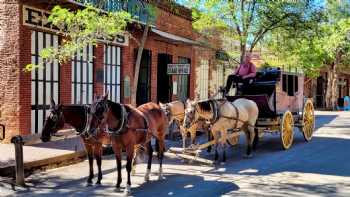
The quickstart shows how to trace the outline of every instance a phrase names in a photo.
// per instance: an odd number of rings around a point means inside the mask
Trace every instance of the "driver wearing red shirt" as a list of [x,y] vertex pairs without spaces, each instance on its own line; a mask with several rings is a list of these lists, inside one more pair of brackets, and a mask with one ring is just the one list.
[[225,93],[228,93],[233,84],[236,88],[238,83],[242,83],[245,85],[247,85],[251,83],[255,77],[256,75],[256,67],[251,61],[251,54],[247,54],[246,56],[245,54],[245,58],[243,63],[239,65],[239,67],[235,70],[234,74],[229,75],[227,81],[225,89]]

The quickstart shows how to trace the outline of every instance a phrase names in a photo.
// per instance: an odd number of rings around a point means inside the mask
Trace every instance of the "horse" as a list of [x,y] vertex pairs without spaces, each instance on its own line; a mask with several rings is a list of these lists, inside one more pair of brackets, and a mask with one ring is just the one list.
[[86,150],[89,163],[89,176],[87,180],[87,184],[88,186],[92,185],[92,179],[94,178],[93,161],[94,157],[95,157],[98,169],[98,178],[95,184],[101,184],[102,176],[102,172],[101,168],[102,162],[102,145],[110,144],[109,136],[102,132],[94,138],[90,138],[84,134],[87,122],[87,118],[89,107],[85,105],[56,105],[54,100],[51,98],[50,110],[48,115],[44,123],[42,131],[41,139],[43,142],[47,142],[51,140],[51,136],[57,133],[57,131],[63,129],[66,124],[72,126],[81,137],[84,144]]
[[187,100],[187,104],[185,113],[184,124],[184,128],[189,128],[193,124],[197,122],[199,118],[203,118],[211,121],[211,132],[213,137],[215,141],[215,161],[217,162],[219,158],[218,150],[219,144],[222,148],[222,163],[225,163],[226,159],[226,151],[225,151],[227,143],[227,129],[237,129],[242,130],[245,134],[247,140],[247,144],[246,157],[253,157],[251,152],[252,148],[255,144],[257,139],[255,131],[254,126],[257,120],[259,111],[257,106],[255,102],[244,98],[240,98],[231,103],[226,100],[227,99],[215,100],[193,101]]
[[159,147],[158,157],[160,162],[159,171],[159,179],[161,180],[163,176],[162,173],[162,166],[163,154],[165,143],[165,135],[168,124],[166,117],[157,104],[153,103],[147,103],[136,108],[132,106],[113,102],[108,100],[108,92],[105,96],[94,101],[90,108],[87,131],[91,135],[98,132],[102,129],[106,128],[111,135],[112,146],[116,157],[118,174],[116,189],[120,191],[120,186],[122,181],[121,172],[121,151],[124,147],[127,155],[127,161],[126,168],[128,177],[125,193],[127,194],[131,192],[131,183],[130,176],[134,154],[135,146],[139,145],[147,148],[149,157],[147,167],[147,172],[145,176],[145,181],[148,181],[151,168],[153,151],[151,142],[151,138],[154,137],[157,139]]
[[183,150],[185,150],[186,146],[186,142],[187,134],[190,133],[191,142],[190,146],[191,145],[195,144],[195,140],[197,129],[199,128],[199,124],[194,124],[189,127],[191,128],[186,129],[183,127],[183,123],[185,115],[185,103],[184,103],[180,101],[172,101],[174,102],[166,103],[159,103],[160,108],[162,109],[168,118],[169,124],[169,125],[174,122],[176,122],[180,129],[180,131],[182,138],[183,146]]

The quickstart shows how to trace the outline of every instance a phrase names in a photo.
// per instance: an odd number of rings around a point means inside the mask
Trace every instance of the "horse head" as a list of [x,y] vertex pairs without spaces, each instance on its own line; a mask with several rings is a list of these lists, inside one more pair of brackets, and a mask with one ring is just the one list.
[[187,98],[185,110],[185,114],[184,118],[183,127],[186,129],[190,128],[193,122],[194,122],[198,119],[197,115],[196,110],[197,101],[188,99]]
[[86,130],[89,135],[95,134],[97,130],[99,130],[102,125],[106,122],[108,109],[108,91],[104,96],[95,98],[89,109],[88,113],[87,130]]
[[44,142],[50,141],[52,134],[53,136],[56,132],[64,127],[64,118],[63,114],[62,107],[61,105],[56,105],[54,100],[51,98],[50,110],[48,115],[46,118],[42,131],[41,140]]

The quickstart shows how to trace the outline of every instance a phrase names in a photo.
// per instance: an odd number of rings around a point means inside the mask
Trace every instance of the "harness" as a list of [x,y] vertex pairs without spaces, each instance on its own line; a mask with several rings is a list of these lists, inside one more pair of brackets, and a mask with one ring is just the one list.
[[238,122],[242,122],[243,124],[252,127],[256,128],[255,127],[254,125],[251,125],[246,121],[241,120],[239,116],[240,116],[238,108],[233,103],[229,103],[234,107],[235,111],[236,117],[232,117],[221,115],[219,110],[223,104],[225,104],[227,102],[226,99],[224,103],[220,105],[214,100],[209,100],[209,102],[212,108],[213,113],[213,117],[210,121],[210,122],[212,125],[220,118],[224,118],[228,119],[235,120],[234,128],[237,128],[238,124]]
[[120,135],[124,131],[128,124],[128,117],[129,113],[127,113],[125,108],[123,104],[120,104],[121,110],[122,108],[121,112],[120,117],[121,115],[121,122],[120,120],[119,124],[117,128],[111,128],[107,126],[107,130],[106,130],[108,134],[116,135]]
[[[172,118],[178,120],[179,122],[182,118],[183,119],[184,114],[183,113],[173,114],[172,113],[170,109],[169,103],[166,103],[165,105],[165,109],[161,108],[163,112],[164,112],[168,119],[168,122],[170,122]],[[184,107],[185,105],[186,104],[181,101],[183,103]]]
[[122,110],[121,113],[121,120],[117,128],[112,128],[108,127],[107,130],[107,132],[108,134],[116,136],[124,134],[124,131],[125,133],[126,129],[129,129],[137,131],[142,131],[147,132],[149,129],[149,121],[148,119],[141,111],[137,110],[139,113],[143,118],[145,124],[145,128],[131,128],[128,123],[129,115],[130,113],[127,112],[125,106],[122,104],[120,104]]

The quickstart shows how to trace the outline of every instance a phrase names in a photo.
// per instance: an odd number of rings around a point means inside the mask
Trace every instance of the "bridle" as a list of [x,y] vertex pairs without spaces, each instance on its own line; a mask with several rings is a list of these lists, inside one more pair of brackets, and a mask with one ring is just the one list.
[[[65,122],[64,119],[63,113],[61,110],[59,113],[55,113],[52,109],[50,112],[50,114],[51,118],[54,123],[53,127],[51,129],[50,134],[53,136],[55,133],[52,131],[56,130],[59,123],[61,121]],[[60,116],[63,119],[61,120],[60,121]]]

